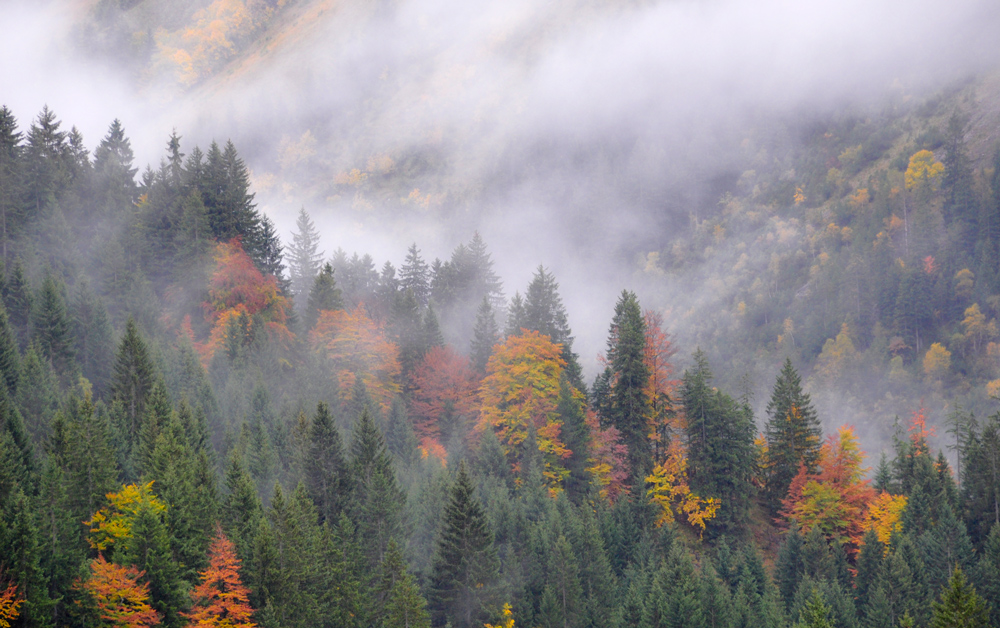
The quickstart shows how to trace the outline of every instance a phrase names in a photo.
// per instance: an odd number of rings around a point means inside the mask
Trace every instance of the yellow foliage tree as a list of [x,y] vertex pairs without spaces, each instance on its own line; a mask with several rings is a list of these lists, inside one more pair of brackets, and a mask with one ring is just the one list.
[[487,365],[487,374],[481,383],[480,394],[482,402],[477,430],[493,429],[514,469],[519,470],[523,455],[522,444],[528,439],[530,429],[535,431],[538,449],[543,455],[545,467],[543,472],[551,490],[558,490],[568,471],[560,461],[572,454],[561,442],[560,435],[562,424],[557,411],[561,374],[565,366],[560,345],[552,342],[549,337],[536,331],[522,330],[521,334],[509,337],[504,343],[496,345]]
[[817,363],[817,372],[821,378],[829,382],[837,382],[845,372],[850,370],[853,362],[857,356],[857,351],[850,336],[848,325],[844,323],[836,338],[827,340],[824,344]]
[[508,603],[504,603],[502,610],[502,620],[500,624],[494,625],[487,623],[484,624],[484,628],[514,628],[515,626],[511,605]]
[[17,594],[17,585],[11,582],[7,587],[0,592],[0,628],[9,628],[19,615],[19,608],[23,601]]
[[907,504],[907,498],[904,494],[894,496],[883,490],[870,504],[865,517],[864,530],[874,530],[878,538],[886,547],[886,553],[889,549],[889,545],[892,535],[902,530],[901,515]]
[[934,154],[928,150],[921,150],[911,156],[905,175],[905,185],[907,190],[913,190],[919,192],[929,192],[933,189],[937,181],[944,173],[944,165],[935,159]]
[[978,353],[980,347],[984,342],[993,337],[997,336],[998,331],[996,321],[992,320],[987,323],[985,315],[980,309],[978,304],[974,304],[965,310],[962,324],[965,340],[972,344],[974,351]]
[[131,484],[123,487],[120,492],[106,494],[109,504],[97,512],[83,524],[90,526],[88,541],[91,546],[99,551],[104,551],[119,541],[131,538],[132,527],[136,517],[145,508],[149,508],[156,514],[166,511],[167,506],[156,497],[151,490],[153,481],[141,485]]
[[706,522],[714,517],[720,505],[718,498],[702,498],[691,491],[686,473],[687,461],[682,449],[679,445],[672,445],[666,459],[654,466],[652,474],[645,478],[649,486],[646,493],[658,508],[657,526],[673,522],[679,514],[683,514],[687,522],[703,532],[706,527]]
[[927,377],[932,380],[939,380],[946,376],[951,366],[951,352],[939,343],[933,343],[925,355],[923,361],[923,369]]

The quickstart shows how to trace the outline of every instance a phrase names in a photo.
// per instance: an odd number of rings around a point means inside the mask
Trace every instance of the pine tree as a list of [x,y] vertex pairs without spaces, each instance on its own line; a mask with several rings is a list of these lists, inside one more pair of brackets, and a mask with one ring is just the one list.
[[346,460],[340,435],[334,423],[326,403],[320,402],[310,428],[309,448],[305,466],[305,485],[310,495],[316,504],[320,519],[334,525],[345,504],[349,485]]
[[409,248],[403,265],[400,270],[400,287],[402,291],[410,290],[420,306],[426,306],[430,295],[429,268],[421,257],[417,246],[414,242]]
[[70,321],[60,287],[50,272],[46,272],[38,297],[32,325],[34,336],[45,358],[50,360],[58,373],[65,376],[72,367],[74,352]]
[[830,610],[819,590],[814,588],[811,596],[803,609],[802,609],[799,622],[796,624],[796,628],[834,628],[829,618]]
[[263,517],[262,505],[252,478],[246,468],[239,450],[234,448],[229,461],[225,481],[228,494],[223,504],[222,512],[224,528],[236,547],[238,555],[241,559],[246,560],[253,555],[252,548]]
[[402,528],[401,516],[406,496],[397,483],[391,457],[386,448],[384,438],[375,425],[367,408],[363,408],[355,425],[351,444],[352,494],[351,502],[358,528],[358,535],[372,568],[381,563],[390,540],[401,536]]
[[21,361],[15,334],[9,322],[6,309],[0,303],[0,376],[8,394],[12,396],[16,394],[18,384],[21,374]]
[[304,207],[300,211],[296,221],[296,231],[292,235],[292,242],[288,249],[289,270],[291,285],[291,291],[298,301],[300,308],[304,305],[316,277],[320,271],[323,252],[319,250],[320,236]]
[[155,370],[146,344],[139,332],[134,319],[129,316],[124,333],[117,350],[111,387],[112,402],[120,407],[120,425],[116,426],[122,435],[125,457],[130,460],[138,445],[147,404],[156,379]]
[[459,467],[455,482],[451,489],[449,502],[444,513],[431,575],[429,604],[434,625],[442,626],[449,622],[457,628],[468,628],[478,622],[497,576],[499,567],[491,531],[483,509],[473,495],[474,488],[462,462]]
[[644,393],[650,372],[644,361],[645,337],[645,325],[636,294],[625,290],[616,305],[608,340],[607,359],[614,377],[614,385],[611,390],[610,398],[611,404],[609,422],[617,428],[628,450],[630,475],[633,487],[644,487],[644,479],[652,469],[652,454],[647,435],[647,405]]
[[8,258],[8,244],[20,225],[22,214],[21,198],[22,188],[21,168],[22,138],[21,133],[17,131],[17,120],[8,107],[5,105],[0,108],[0,253],[5,264]]
[[110,385],[114,360],[114,346],[113,331],[107,311],[102,300],[94,294],[86,282],[80,282],[72,307],[72,324],[75,354],[83,375],[92,385],[97,397],[102,398]]
[[408,574],[404,560],[395,540],[390,541],[379,569],[380,573],[376,597],[380,611],[381,626],[385,628],[430,628],[430,617],[426,609],[426,602],[421,595],[412,575]]
[[344,309],[344,303],[341,293],[334,278],[334,270],[331,264],[326,263],[313,282],[309,295],[305,320],[307,329],[311,330],[315,325],[321,311],[339,310]]
[[34,217],[39,217],[44,209],[50,207],[56,200],[57,192],[65,189],[69,174],[67,166],[67,134],[59,129],[61,123],[46,105],[42,110],[29,129],[27,136],[27,144],[24,151],[24,179],[26,186],[28,204],[32,207]]
[[504,332],[505,337],[519,335],[525,323],[525,307],[524,300],[519,292],[515,292],[508,307],[506,324]]
[[819,458],[821,430],[818,418],[812,407],[810,397],[802,391],[800,377],[792,365],[791,360],[787,359],[775,383],[771,398],[766,409],[769,418],[765,428],[768,449],[765,465],[766,478],[765,495],[769,506],[774,513],[780,508],[781,500],[785,498],[792,479],[798,472],[800,465],[805,465],[809,473],[814,471]]
[[578,389],[583,390],[582,370],[578,357],[572,350],[573,341],[566,311],[558,292],[559,285],[552,274],[547,272],[543,266],[539,266],[534,275],[526,291],[523,309],[523,319],[520,323],[521,327],[539,332],[550,337],[553,342],[561,345],[563,359],[572,384]]
[[484,297],[477,312],[476,323],[473,332],[473,338],[471,342],[470,353],[471,362],[477,373],[485,374],[487,362],[492,354],[493,346],[500,341],[499,330],[489,298]]
[[930,624],[931,628],[985,628],[990,627],[988,605],[976,592],[967,579],[961,568],[956,567],[953,572],[948,585],[942,592],[940,602],[933,602],[933,613]]
[[23,352],[27,348],[31,335],[31,324],[33,305],[33,296],[29,281],[20,262],[16,261],[4,285],[3,300],[9,316],[11,324],[16,334],[20,348]]
[[137,192],[135,181],[137,169],[133,167],[134,154],[121,122],[116,118],[110,126],[107,134],[94,151],[94,194],[99,201],[98,210],[102,218],[122,218],[126,212],[131,211]]

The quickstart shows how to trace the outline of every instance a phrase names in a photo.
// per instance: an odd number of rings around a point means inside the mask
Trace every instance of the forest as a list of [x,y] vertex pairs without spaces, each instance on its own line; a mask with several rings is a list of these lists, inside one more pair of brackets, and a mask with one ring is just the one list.
[[[749,386],[719,387],[709,352],[677,343],[660,309],[644,307],[636,291],[620,291],[597,376],[587,381],[555,275],[540,265],[528,285],[509,296],[484,238],[474,232],[445,259],[425,260],[417,242],[379,268],[370,253],[321,250],[321,235],[304,208],[287,242],[257,206],[248,168],[232,142],[186,147],[176,131],[167,139],[160,166],[139,171],[125,127],[115,119],[93,151],[47,107],[24,126],[3,106],[0,129],[0,626],[228,626],[531,627],[877,628],[1000,626],[1000,413],[954,410],[946,422],[932,422],[918,397],[893,425],[891,448],[869,457],[853,424],[829,428],[797,367],[803,352],[786,350],[762,404]],[[872,294],[895,296],[864,309],[821,347],[814,369],[821,379],[850,378],[864,372],[853,342],[884,343],[899,393],[915,367],[944,395],[953,370],[947,345],[961,348],[966,383],[992,374],[976,357],[995,353],[997,329],[977,300],[995,290],[1000,220],[1000,169],[973,168],[962,146],[962,120],[953,115],[949,132],[934,147],[910,146],[907,158],[862,190],[830,175],[793,187],[784,211],[794,212],[811,196],[845,194],[843,221],[814,236],[827,260],[859,238],[874,239],[871,280],[893,282]],[[767,330],[773,300],[740,305]],[[887,214],[885,231],[859,235]],[[859,338],[851,327],[878,330],[875,338]],[[958,338],[941,335],[952,323],[963,330]],[[864,166],[862,145],[851,163]]]

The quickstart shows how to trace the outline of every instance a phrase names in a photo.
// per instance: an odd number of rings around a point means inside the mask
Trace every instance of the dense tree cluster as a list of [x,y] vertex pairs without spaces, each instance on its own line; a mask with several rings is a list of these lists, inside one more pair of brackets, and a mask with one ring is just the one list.
[[[91,158],[77,132],[63,133],[53,113],[45,108],[23,139],[8,109],[0,111],[0,230],[4,260],[0,294],[0,626],[479,626],[486,622],[550,627],[629,626],[982,626],[998,623],[1000,592],[1000,413],[985,419],[956,412],[957,478],[942,453],[933,454],[923,411],[896,434],[894,455],[869,479],[856,434],[847,426],[824,438],[820,417],[790,359],[775,381],[758,438],[751,399],[720,390],[705,352],[695,351],[687,371],[674,377],[673,345],[660,313],[643,309],[637,293],[623,290],[611,319],[602,373],[587,387],[555,276],[540,266],[526,289],[507,300],[483,238],[476,233],[446,261],[425,262],[414,243],[400,269],[339,249],[327,260],[319,250],[319,233],[303,209],[289,248],[287,279],[282,245],[268,219],[255,209],[245,167],[231,144],[183,155],[173,133],[163,163],[136,182],[129,141],[116,121]],[[947,179],[957,222],[967,200],[958,178]],[[936,175],[929,161],[912,173],[914,190]],[[943,172],[963,167],[958,152]]]

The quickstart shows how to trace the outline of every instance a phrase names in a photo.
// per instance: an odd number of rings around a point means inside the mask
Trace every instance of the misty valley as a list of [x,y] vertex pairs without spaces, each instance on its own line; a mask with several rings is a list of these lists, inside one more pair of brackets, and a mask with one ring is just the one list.
[[927,2],[820,2],[807,10],[777,2],[663,0],[439,3],[428,0],[131,0],[11,0],[0,19],[21,29],[0,43],[0,572],[0,628],[196,627],[263,628],[987,628],[1000,622],[1000,52],[1000,12],[985,1]]

